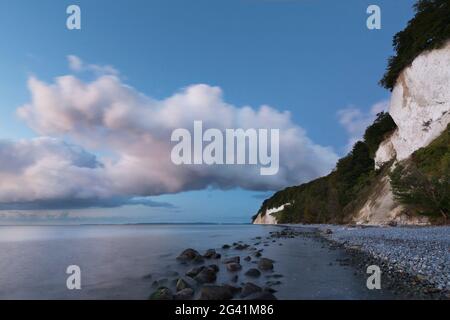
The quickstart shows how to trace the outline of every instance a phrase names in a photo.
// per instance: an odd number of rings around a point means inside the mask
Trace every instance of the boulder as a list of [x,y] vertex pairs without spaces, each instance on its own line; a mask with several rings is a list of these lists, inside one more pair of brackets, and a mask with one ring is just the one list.
[[224,265],[225,264],[232,263],[240,263],[240,257],[238,256],[233,256],[235,257],[230,257],[223,260]]
[[212,268],[209,267],[205,268],[193,278],[200,283],[210,283],[215,282],[216,278],[216,271]]
[[176,290],[177,292],[187,288],[191,288],[193,287],[192,283],[190,283],[187,279],[179,278],[177,282],[176,283]]
[[262,274],[261,273],[258,269],[254,268],[252,268],[248,270],[245,274],[246,276],[251,277],[258,277]]
[[173,299],[173,295],[170,289],[166,287],[159,287],[156,291],[151,294],[150,299],[153,300],[171,300]]
[[227,264],[226,263],[227,270],[231,272],[239,271],[242,267],[239,263],[232,262]]
[[219,270],[219,266],[215,264],[210,264],[212,265],[207,266],[212,269],[216,272],[220,271]]
[[236,250],[243,250],[248,248],[250,246],[247,244],[237,244],[235,247]]
[[242,289],[243,288],[234,286],[227,284],[223,284],[223,286],[229,288],[233,295],[234,295],[242,291]]
[[195,250],[191,248],[189,248],[185,250],[177,257],[177,260],[184,261],[191,261],[195,259],[201,255]]
[[192,278],[193,278],[202,271],[205,267],[203,266],[199,267],[194,267],[187,271],[186,274],[188,276]]
[[241,293],[241,298],[244,298],[251,295],[252,294],[257,293],[262,291],[262,288],[250,282],[247,282],[243,287]]
[[188,300],[192,299],[192,298],[194,294],[194,290],[191,288],[186,288],[184,289],[179,291],[174,295],[174,299],[177,300]]
[[204,258],[200,255],[196,256],[193,260],[192,258],[192,262],[196,264],[200,264],[204,263]]
[[213,258],[216,254],[216,253],[215,249],[208,249],[203,256],[204,258],[209,259]]
[[270,259],[266,258],[261,258],[258,262],[258,267],[259,269],[265,271],[274,269],[273,268],[273,263],[274,261]]
[[207,285],[209,286],[204,286],[201,288],[200,295],[200,300],[228,300],[233,298],[233,294],[231,289],[227,286]]

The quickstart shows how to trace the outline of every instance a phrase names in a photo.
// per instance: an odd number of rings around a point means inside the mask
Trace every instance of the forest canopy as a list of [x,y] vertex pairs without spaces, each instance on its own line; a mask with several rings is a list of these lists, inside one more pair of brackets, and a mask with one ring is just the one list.
[[395,51],[395,55],[389,58],[387,69],[383,77],[380,81],[380,85],[392,91],[401,72],[412,63],[414,59],[424,51],[442,47],[450,37],[450,0],[419,0],[414,6],[415,14],[414,18],[409,21],[406,28],[395,35],[393,41],[393,46]]

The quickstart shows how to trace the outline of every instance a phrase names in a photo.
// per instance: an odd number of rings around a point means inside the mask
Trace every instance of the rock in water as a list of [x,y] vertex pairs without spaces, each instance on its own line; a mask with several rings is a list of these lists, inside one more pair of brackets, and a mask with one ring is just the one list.
[[257,293],[262,291],[262,288],[252,283],[248,282],[249,283],[246,283],[242,289],[241,296],[243,298],[244,298],[251,295],[252,294]]
[[216,272],[213,268],[207,267],[208,268],[204,268],[198,275],[196,275],[194,279],[198,282],[201,283],[211,283],[215,281],[216,279]]
[[272,270],[273,268],[273,260],[266,258],[261,258],[258,263],[258,267],[259,269],[264,271],[268,270]]
[[214,264],[210,264],[212,265],[207,266],[212,269],[216,272],[220,271],[219,270],[219,269],[218,265]]
[[194,292],[195,291],[191,288],[185,288],[185,289],[178,291],[174,296],[175,300],[188,300],[192,299]]
[[233,298],[233,294],[230,288],[226,286],[221,286],[210,285],[206,286],[203,286],[200,293],[200,300],[228,300]]
[[203,256],[205,258],[209,259],[213,258],[216,254],[216,253],[215,249],[208,249]]
[[201,255],[195,250],[191,248],[189,248],[185,250],[177,257],[177,260],[184,261],[191,261],[195,259]]
[[151,300],[171,300],[173,299],[173,295],[170,289],[166,287],[161,287],[157,289],[150,297]]
[[196,267],[192,268],[186,272],[186,275],[192,278],[194,277],[202,271],[205,267],[203,266],[199,267]]
[[202,264],[204,262],[204,258],[200,255],[197,255],[193,260],[192,258],[192,262],[196,264]]
[[243,250],[248,248],[250,246],[246,244],[237,244],[235,247],[236,250]]
[[262,274],[261,273],[258,269],[252,268],[248,270],[245,274],[246,276],[253,277],[258,277]]
[[238,256],[233,256],[235,257],[230,257],[223,260],[224,265],[225,264],[232,263],[240,263],[240,257]]
[[180,278],[179,278],[176,284],[176,290],[177,292],[187,288],[192,288],[192,286],[186,279]]
[[228,284],[224,284],[223,287],[229,288],[233,295],[234,295],[242,291],[242,288],[240,287],[233,286]]
[[227,270],[233,272],[240,270],[242,268],[240,264],[238,263],[233,262],[226,264]]

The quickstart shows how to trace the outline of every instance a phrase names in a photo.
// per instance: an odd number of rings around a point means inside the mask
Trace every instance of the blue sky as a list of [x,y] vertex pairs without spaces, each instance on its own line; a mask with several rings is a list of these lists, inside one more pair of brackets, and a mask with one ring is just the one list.
[[[361,0],[335,1],[290,0],[164,1],[21,1],[8,1],[0,0],[0,139],[16,140],[33,138],[40,135],[16,115],[17,108],[30,102],[30,92],[26,85],[31,74],[50,84],[56,76],[71,74],[67,62],[67,55],[75,55],[89,64],[112,66],[120,72],[121,82],[154,99],[166,99],[183,88],[199,83],[220,87],[226,101],[236,106],[250,105],[255,108],[267,104],[279,111],[290,110],[292,122],[304,129],[314,144],[331,147],[339,157],[347,151],[349,141],[356,132],[340,121],[339,112],[350,108],[359,112],[354,128],[359,126],[369,118],[372,106],[389,99],[389,92],[377,84],[384,71],[388,58],[392,53],[392,36],[402,29],[413,15],[412,6],[415,1],[369,1]],[[173,208],[136,206],[97,209],[58,211],[54,216],[67,218],[67,212],[75,216],[94,217],[100,221],[137,222],[177,221],[246,222],[261,204],[261,196],[271,193],[237,188],[222,190],[208,189],[155,196],[154,200],[173,204]],[[68,31],[65,26],[66,16],[65,9],[70,3],[80,5],[82,12],[82,31]],[[371,4],[378,4],[382,11],[382,30],[368,30],[366,26],[366,8]],[[77,77],[87,82],[91,75],[84,73]]]

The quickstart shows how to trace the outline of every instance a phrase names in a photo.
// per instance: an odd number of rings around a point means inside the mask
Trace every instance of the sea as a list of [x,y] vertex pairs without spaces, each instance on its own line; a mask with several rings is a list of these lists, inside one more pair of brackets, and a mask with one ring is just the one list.
[[[251,282],[263,287],[269,285],[276,290],[275,296],[279,299],[388,299],[393,297],[390,292],[383,290],[369,290],[366,285],[367,276],[356,272],[350,265],[339,263],[346,260],[345,253],[337,249],[333,250],[313,237],[298,237],[294,239],[266,239],[271,231],[279,231],[281,227],[247,224],[140,224],[130,225],[0,226],[0,299],[147,299],[155,289],[155,281],[173,286],[177,279],[185,274],[188,267],[175,259],[185,248],[193,248],[201,253],[211,248],[216,249],[223,257],[240,255],[243,268],[235,285]],[[248,262],[242,259],[251,253],[245,250],[221,249],[224,244],[232,244],[239,241],[262,249],[262,255],[275,261],[273,272],[263,273],[258,279],[245,277],[245,270],[256,267],[256,258]],[[219,260],[205,262],[209,264],[216,263],[220,268],[216,284],[229,283],[234,273],[229,273]],[[79,270],[80,289],[69,288],[66,281],[73,273],[67,273],[69,266],[77,266]]]

